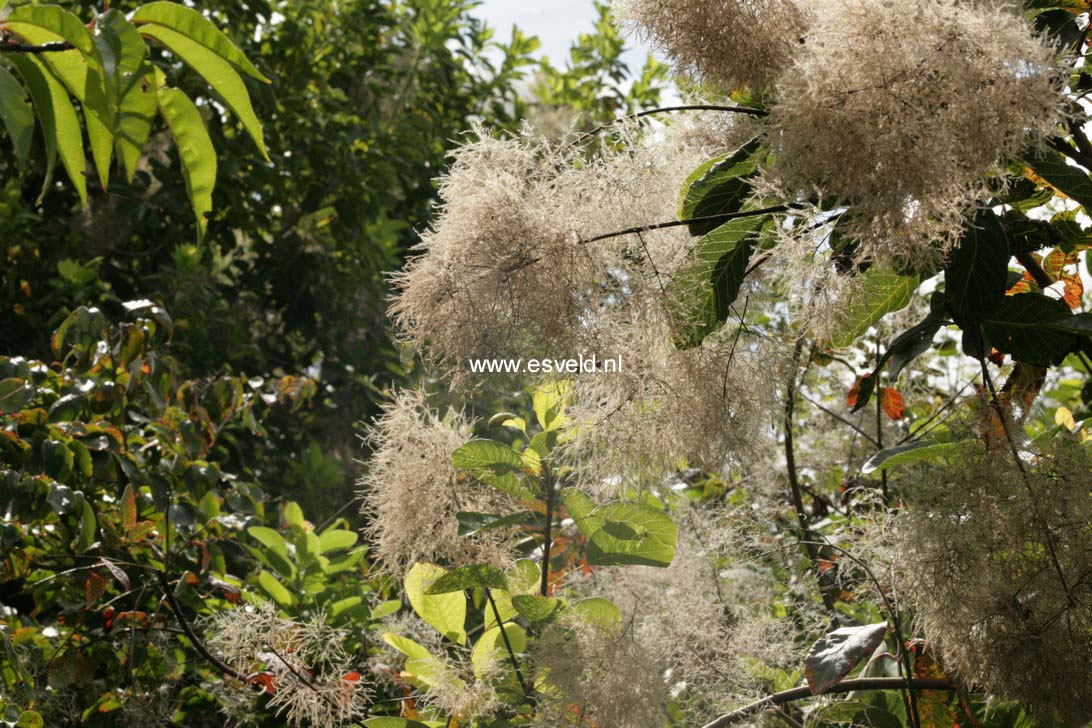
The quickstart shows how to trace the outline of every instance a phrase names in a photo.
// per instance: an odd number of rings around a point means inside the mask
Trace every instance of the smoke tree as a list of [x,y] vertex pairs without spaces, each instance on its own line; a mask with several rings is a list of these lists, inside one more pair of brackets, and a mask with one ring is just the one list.
[[[1087,430],[1092,314],[1084,313],[1092,155],[1085,129],[1087,6],[1081,2],[819,0],[620,0],[614,7],[624,28],[655,43],[683,80],[687,102],[557,140],[528,127],[513,136],[475,127],[440,181],[442,208],[401,273],[391,313],[403,338],[435,373],[432,389],[398,393],[370,431],[374,454],[361,491],[379,564],[401,582],[415,617],[398,617],[383,638],[411,700],[374,725],[717,726],[745,723],[909,725],[1086,725],[1092,718],[1092,459]],[[536,375],[524,363],[622,356],[622,369]],[[481,361],[520,361],[520,373],[481,374]],[[476,418],[483,393],[512,411]]]

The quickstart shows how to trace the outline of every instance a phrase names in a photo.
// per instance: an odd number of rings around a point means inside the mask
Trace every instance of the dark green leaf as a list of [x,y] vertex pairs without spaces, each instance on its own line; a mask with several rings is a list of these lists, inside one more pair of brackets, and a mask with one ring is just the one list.
[[[751,189],[748,180],[755,173],[757,166],[757,153],[760,147],[757,136],[733,152],[709,161],[698,167],[684,183],[684,192],[679,214],[681,220],[738,212]],[[693,236],[705,235],[719,226],[717,222],[690,223],[688,229]]]
[[33,108],[26,102],[27,94],[18,80],[7,69],[0,67],[0,117],[12,141],[18,163],[23,166],[28,159],[35,125]]
[[1088,209],[1092,209],[1092,181],[1086,173],[1078,167],[1068,164],[1065,157],[1056,152],[1036,150],[1025,156],[1023,160],[1033,172],[1069,197]]
[[1077,345],[1077,336],[1064,330],[1056,321],[1065,321],[1070,312],[1065,303],[1039,293],[1025,293],[1006,297],[995,304],[991,311],[982,318],[983,333],[993,347],[1019,361],[1045,366],[1059,364]]
[[945,271],[945,302],[951,314],[964,329],[969,328],[971,323],[982,320],[1004,298],[1008,273],[1009,250],[1004,231],[997,216],[990,211],[984,211],[975,216],[966,229],[959,244],[952,253]]

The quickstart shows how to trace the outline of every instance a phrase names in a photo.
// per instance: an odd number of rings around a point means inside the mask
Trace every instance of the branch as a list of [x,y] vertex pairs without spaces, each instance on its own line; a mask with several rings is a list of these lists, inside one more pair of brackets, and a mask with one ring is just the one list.
[[199,654],[214,667],[222,673],[242,682],[247,682],[245,677],[211,653],[200,639],[193,631],[184,614],[170,586],[164,573],[158,572],[158,577],[162,591],[170,608],[175,615],[185,635]]
[[540,595],[544,597],[548,596],[549,580],[549,574],[552,540],[552,528],[554,501],[554,484],[550,472],[548,464],[544,464],[543,473],[543,485],[545,490],[546,506],[546,521],[544,531],[542,572],[540,588]]
[[484,590],[488,601],[491,607],[505,646],[513,666],[518,681],[526,697],[531,698],[531,693],[525,681],[520,669],[518,660],[511,645],[500,614],[493,597],[491,589],[485,588]]
[[41,45],[30,45],[8,40],[2,40],[0,43],[0,52],[9,52],[29,54],[34,55],[52,52],[61,52],[75,49],[69,42],[53,42]]
[[776,205],[769,207],[732,213],[724,213],[639,226],[602,234],[591,238],[581,239],[580,243],[589,243],[625,235],[643,233],[643,232],[699,223],[710,222],[720,222],[775,213],[785,212],[791,209],[786,205]]
[[[773,694],[718,718],[701,728],[723,728],[738,722],[756,711],[816,696],[809,687],[803,686]],[[901,690],[905,688],[908,681],[901,677],[885,677],[881,678],[863,678],[844,680],[820,694],[828,695],[867,690]],[[956,686],[945,678],[914,678],[909,681],[917,690],[955,690]]]
[[602,131],[616,124],[626,121],[639,119],[651,115],[680,111],[712,111],[731,112],[761,117],[769,115],[769,111],[752,107],[736,105],[689,104],[673,106],[660,107],[616,118],[597,127],[577,138],[573,145],[579,144]]

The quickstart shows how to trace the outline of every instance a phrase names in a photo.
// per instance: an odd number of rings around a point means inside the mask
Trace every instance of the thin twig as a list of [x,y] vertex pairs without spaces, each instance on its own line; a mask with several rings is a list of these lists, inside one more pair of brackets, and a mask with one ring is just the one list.
[[35,55],[53,52],[61,52],[75,49],[69,42],[55,42],[38,45],[30,45],[8,40],[4,40],[0,42],[0,52],[11,52]]
[[503,640],[505,646],[508,653],[518,681],[525,695],[530,699],[531,693],[522,675],[517,658],[509,640],[491,590],[487,586],[484,590]]
[[735,105],[691,104],[655,108],[616,118],[601,125],[578,137],[572,145],[578,145],[587,139],[616,124],[657,114],[681,111],[694,111],[699,110],[728,112],[756,116],[766,116],[769,112],[765,110],[751,107]]
[[633,227],[580,240],[581,243],[590,243],[621,236],[697,223],[712,222],[722,222],[737,219],[776,213],[785,212],[791,209],[786,205],[777,205],[759,209],[697,217]]

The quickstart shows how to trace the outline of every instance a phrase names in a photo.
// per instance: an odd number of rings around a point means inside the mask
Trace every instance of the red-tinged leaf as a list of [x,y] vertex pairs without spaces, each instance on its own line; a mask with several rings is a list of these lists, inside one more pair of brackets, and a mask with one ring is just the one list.
[[188,570],[183,574],[182,581],[187,586],[195,588],[200,585],[200,578],[193,572]]
[[127,535],[131,534],[136,524],[137,514],[137,509],[135,495],[131,483],[124,488],[121,500],[121,509],[122,527]]
[[91,604],[97,601],[106,592],[106,581],[96,573],[92,572],[89,576],[85,583],[85,600],[87,604]]
[[211,555],[203,541],[199,541],[197,544],[201,551],[202,555],[201,557],[200,572],[203,573],[208,570],[211,563]]
[[1064,294],[1063,299],[1070,308],[1075,310],[1081,307],[1084,290],[1084,286],[1079,274],[1065,275],[1061,278],[1064,282]]
[[130,588],[130,580],[127,574],[116,564],[106,559],[102,559],[99,564],[106,568],[124,589],[127,592]]
[[359,682],[361,678],[361,674],[355,671],[351,671],[342,675],[342,680],[349,683],[355,683]]
[[901,395],[897,390],[887,387],[880,388],[880,403],[883,410],[891,420],[897,420],[902,419],[905,415],[905,406],[904,401]]
[[211,586],[221,591],[224,597],[229,603],[236,604],[240,602],[241,596],[241,592],[237,587],[218,578],[210,575],[208,579]]
[[276,692],[275,679],[273,674],[269,672],[259,672],[247,678],[248,682],[258,685],[267,693],[272,694]]
[[116,610],[112,607],[107,607],[103,613],[105,630],[109,630],[112,628],[115,618]]
[[1039,291],[1040,288],[1030,273],[1025,271],[1022,278],[1006,291],[1006,295],[1014,295],[1031,292]]
[[1052,280],[1057,281],[1066,262],[1066,255],[1061,249],[1055,248],[1041,260],[1041,264],[1043,269]]
[[861,383],[868,375],[864,375],[857,378],[854,384],[849,391],[847,395],[846,403],[848,407],[853,408],[857,406],[860,391]]
[[126,612],[121,612],[116,615],[116,622],[119,624],[124,621],[128,621],[143,626],[148,625],[148,617],[147,612],[141,611],[124,611]]
[[994,364],[999,367],[1003,365],[1005,357],[1006,355],[996,349],[992,349],[988,356],[988,360]]

